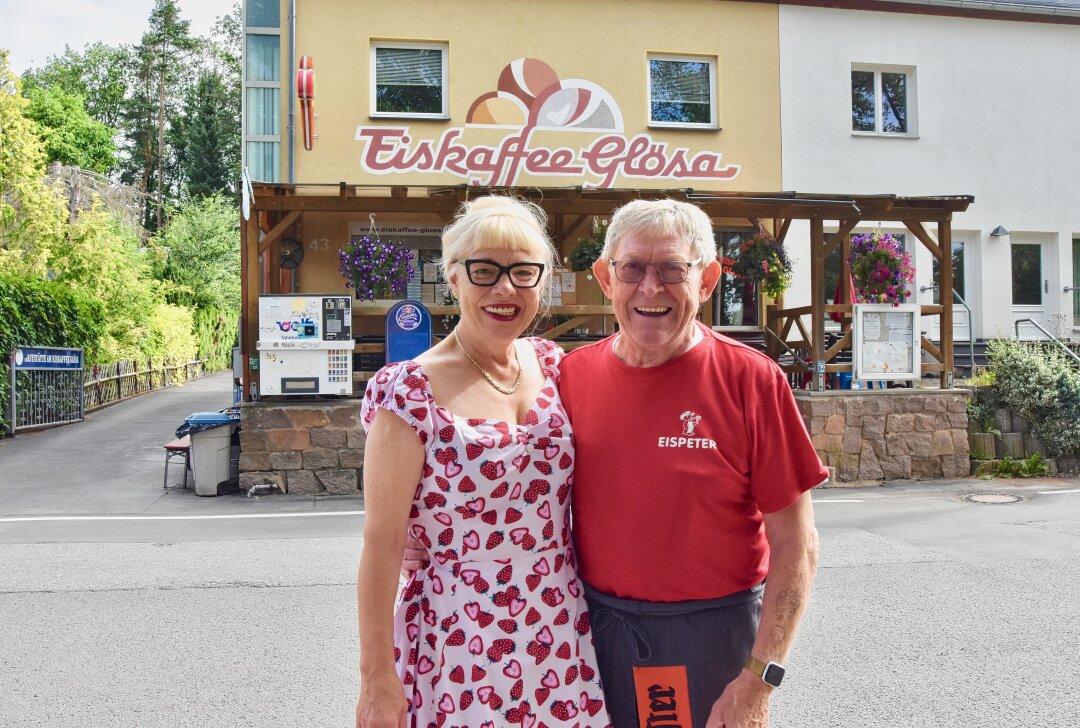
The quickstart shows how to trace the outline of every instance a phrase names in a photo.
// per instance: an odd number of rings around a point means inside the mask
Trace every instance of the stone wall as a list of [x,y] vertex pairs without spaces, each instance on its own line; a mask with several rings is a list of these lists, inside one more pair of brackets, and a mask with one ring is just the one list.
[[796,391],[797,403],[822,462],[833,469],[837,481],[952,478],[968,477],[970,471],[967,405],[968,392],[963,390],[933,390],[887,389],[855,393],[845,390],[818,392]]
[[365,436],[359,421],[360,400],[348,399],[316,403],[264,402],[244,403],[241,407],[241,423],[240,488],[247,489],[254,485],[266,483],[277,485],[281,491],[296,495],[354,495],[360,493]]

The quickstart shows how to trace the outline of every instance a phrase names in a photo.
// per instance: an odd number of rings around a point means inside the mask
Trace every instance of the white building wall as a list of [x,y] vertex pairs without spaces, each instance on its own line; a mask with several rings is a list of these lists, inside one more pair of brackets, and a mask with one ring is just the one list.
[[[926,195],[974,195],[975,203],[954,218],[954,238],[967,241],[967,297],[975,313],[975,336],[983,338],[1012,333],[1014,319],[1030,316],[1051,324],[1054,312],[1064,312],[1074,327],[1072,294],[1062,290],[1072,283],[1072,239],[1080,236],[1080,26],[929,16],[780,5],[783,189],[815,193]],[[914,138],[860,136],[851,132],[851,64],[914,66]],[[1011,242],[1043,243],[1045,289],[1042,308],[1014,308],[1011,299]],[[785,299],[791,306],[809,303],[809,227],[793,225],[788,238],[791,255],[799,259],[796,285]],[[929,304],[931,293],[917,293],[918,286],[931,284],[930,255],[918,244],[916,300]],[[1001,224],[1012,236],[992,237],[988,233]]]

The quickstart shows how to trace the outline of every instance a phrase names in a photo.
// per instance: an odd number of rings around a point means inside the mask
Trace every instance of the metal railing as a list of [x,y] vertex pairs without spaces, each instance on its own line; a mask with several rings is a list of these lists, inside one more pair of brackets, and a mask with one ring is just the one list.
[[[973,314],[971,308],[955,289],[952,290],[954,302],[959,302],[966,309],[967,317],[968,335],[967,339],[969,351],[969,361],[970,367],[969,371],[974,375],[975,367],[973,319]],[[938,289],[938,285],[932,285],[928,286],[921,286],[919,289],[920,293],[930,290],[934,290]]]
[[1065,351],[1065,353],[1080,365],[1080,357],[1067,346],[1035,320],[1028,318],[1015,320],[1014,325],[1016,336],[1019,340],[1020,336],[1019,329],[1021,323],[1029,323],[1041,331],[1051,341]]

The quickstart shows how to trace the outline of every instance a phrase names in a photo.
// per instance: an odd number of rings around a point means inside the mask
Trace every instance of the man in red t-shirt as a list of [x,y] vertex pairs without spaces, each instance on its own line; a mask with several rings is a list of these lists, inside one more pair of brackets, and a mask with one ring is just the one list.
[[721,273],[709,218],[696,206],[671,200],[630,202],[614,214],[594,273],[612,303],[621,330],[612,337],[570,353],[561,364],[560,392],[575,433],[576,455],[572,512],[580,575],[587,584],[601,674],[615,728],[643,728],[670,720],[699,728],[767,726],[769,697],[783,675],[782,665],[809,594],[817,560],[817,540],[808,490],[827,479],[783,375],[772,360],[695,322],[699,306],[712,294]]
[[[827,479],[780,369],[764,355],[711,331],[695,321],[700,305],[709,298],[721,275],[709,218],[695,205],[671,200],[637,201],[619,208],[609,225],[604,250],[592,269],[613,306],[621,330],[614,336],[566,355],[561,365],[560,393],[573,427],[576,454],[572,500],[573,529],[579,572],[586,585],[601,676],[614,728],[652,728],[666,724],[698,728],[767,728],[769,698],[785,673],[782,666],[811,590],[818,550],[809,490]],[[408,548],[404,568],[420,567],[424,551]]]

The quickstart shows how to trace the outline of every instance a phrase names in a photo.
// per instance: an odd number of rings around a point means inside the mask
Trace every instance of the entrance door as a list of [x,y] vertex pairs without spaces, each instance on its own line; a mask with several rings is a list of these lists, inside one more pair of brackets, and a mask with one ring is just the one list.
[[[1011,292],[1012,316],[1014,321],[1029,318],[1046,327],[1045,295],[1048,291],[1048,281],[1045,277],[1044,244],[1035,240],[1021,238],[1014,236],[1011,245]],[[1034,326],[1021,324],[1019,330],[1020,338],[1040,339],[1044,336]]]

